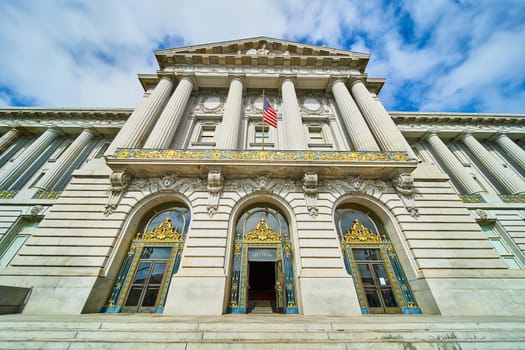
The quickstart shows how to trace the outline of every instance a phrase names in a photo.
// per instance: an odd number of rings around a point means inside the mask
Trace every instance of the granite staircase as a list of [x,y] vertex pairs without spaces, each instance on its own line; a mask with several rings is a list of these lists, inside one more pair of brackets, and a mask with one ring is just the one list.
[[179,349],[183,350],[238,349],[266,350],[273,349],[323,350],[380,349],[420,350],[429,349],[452,350],[483,349],[500,350],[525,349],[525,317],[465,317],[414,315],[369,315],[350,317],[339,317],[263,314],[249,315],[227,315],[212,317],[124,314],[50,315],[30,315],[21,314],[0,316],[0,349]]

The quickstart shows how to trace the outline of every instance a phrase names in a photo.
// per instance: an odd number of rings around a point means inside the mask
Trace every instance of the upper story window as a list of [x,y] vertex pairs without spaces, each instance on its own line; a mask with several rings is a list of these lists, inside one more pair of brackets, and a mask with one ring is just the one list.
[[327,148],[331,148],[332,144],[328,142],[327,137],[327,136],[322,125],[309,125],[311,126],[307,126],[309,141],[308,146],[314,148],[320,148],[318,147]]
[[258,148],[267,147],[272,148],[275,146],[274,139],[275,136],[269,126],[260,122],[251,123],[250,131],[249,140],[251,140],[249,146],[253,148]]
[[13,226],[4,237],[0,241],[0,268],[3,268],[9,265],[12,259],[15,257],[26,241],[38,227],[39,221],[37,220],[29,220],[24,218],[19,221],[13,225]]
[[192,142],[192,146],[204,146],[206,147],[215,146],[216,142],[215,143],[216,125],[214,124],[201,124],[195,137],[195,141]]

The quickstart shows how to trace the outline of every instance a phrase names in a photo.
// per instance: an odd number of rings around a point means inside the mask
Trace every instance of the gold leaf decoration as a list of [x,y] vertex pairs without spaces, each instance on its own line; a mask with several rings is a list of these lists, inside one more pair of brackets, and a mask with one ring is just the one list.
[[169,217],[168,217],[159,225],[152,231],[148,233],[144,233],[142,236],[141,241],[146,242],[165,242],[169,241],[174,242],[178,242],[181,236],[174,228]]
[[281,242],[281,236],[278,234],[272,231],[264,219],[261,219],[254,230],[250,232],[245,234],[244,239],[245,242],[264,242],[262,243],[271,242]]
[[352,226],[343,237],[345,242],[348,243],[370,244],[374,244],[381,243],[381,239],[379,235],[372,232],[367,228],[356,218]]

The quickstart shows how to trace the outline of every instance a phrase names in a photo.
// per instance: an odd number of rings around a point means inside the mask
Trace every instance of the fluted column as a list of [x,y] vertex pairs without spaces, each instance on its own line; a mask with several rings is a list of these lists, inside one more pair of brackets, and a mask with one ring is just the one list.
[[435,132],[429,132],[426,136],[427,141],[457,182],[467,194],[472,194],[482,192],[485,190],[477,183],[457,158]]
[[7,149],[13,142],[17,139],[21,132],[19,128],[14,127],[0,137],[0,153]]
[[367,124],[349,92],[344,82],[338,79],[332,85],[332,92],[334,96],[352,143],[357,151],[381,151],[375,140]]
[[93,137],[93,130],[86,128],[62,154],[57,160],[54,165],[42,178],[34,187],[49,191],[53,190],[53,186],[59,181],[61,177],[73,164],[89,142]]
[[382,104],[374,100],[364,83],[360,80],[357,80],[352,83],[351,90],[352,94],[372,131],[373,135],[375,136],[383,150],[388,151],[403,151],[408,152],[410,158],[415,159],[417,158],[406,140]]
[[140,105],[134,111],[128,119],[111,144],[105,154],[112,155],[117,148],[133,148],[140,147],[142,143],[156,121],[162,109],[165,105],[173,89],[173,83],[170,77],[162,77],[157,84],[149,96],[144,98]]
[[292,150],[300,150],[307,149],[307,141],[300,111],[298,103],[293,80],[288,78],[282,82],[283,114],[283,119],[286,135],[287,133],[288,148]]
[[506,135],[502,133],[498,133],[495,138],[495,140],[500,147],[505,151],[507,155],[513,159],[522,169],[525,169],[525,150],[524,150]]
[[241,121],[242,94],[243,86],[242,79],[236,77],[231,80],[223,116],[222,122],[218,127],[216,131],[216,145],[218,149],[236,149],[238,144],[239,132]]
[[11,184],[36,160],[55,139],[59,133],[58,129],[54,127],[48,129],[17,157],[14,162],[10,163],[9,164],[0,175],[0,189],[8,189]]
[[462,135],[462,139],[464,143],[479,161],[492,175],[501,185],[505,190],[512,194],[515,194],[525,192],[525,183],[518,175],[514,173],[508,168],[502,167],[500,161],[490,154],[480,142],[476,140],[472,134],[467,132]]
[[181,120],[191,94],[193,87],[193,83],[191,79],[187,77],[183,77],[180,81],[161,114],[152,131],[144,144],[144,148],[168,148],[176,131],[177,127]]

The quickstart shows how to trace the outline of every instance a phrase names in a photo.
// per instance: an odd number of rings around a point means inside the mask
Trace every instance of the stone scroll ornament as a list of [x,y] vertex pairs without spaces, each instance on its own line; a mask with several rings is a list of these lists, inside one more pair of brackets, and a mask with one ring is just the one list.
[[110,192],[107,203],[105,207],[105,215],[108,216],[112,214],[119,204],[125,190],[128,186],[131,180],[131,176],[122,170],[118,170],[113,172],[110,176],[111,187],[110,188]]
[[398,193],[405,206],[405,207],[408,212],[412,217],[417,218],[419,215],[414,196],[415,192],[414,185],[414,179],[412,175],[407,173],[402,173],[392,180],[392,184]]
[[218,210],[221,193],[223,189],[224,185],[224,178],[220,171],[221,170],[211,170],[208,174],[208,179],[207,188],[209,195],[209,199],[207,208],[210,216],[213,216]]
[[303,181],[303,185],[302,187],[304,192],[306,204],[310,215],[315,218],[318,214],[318,207],[317,203],[318,193],[318,175],[312,172],[308,172],[304,174]]

